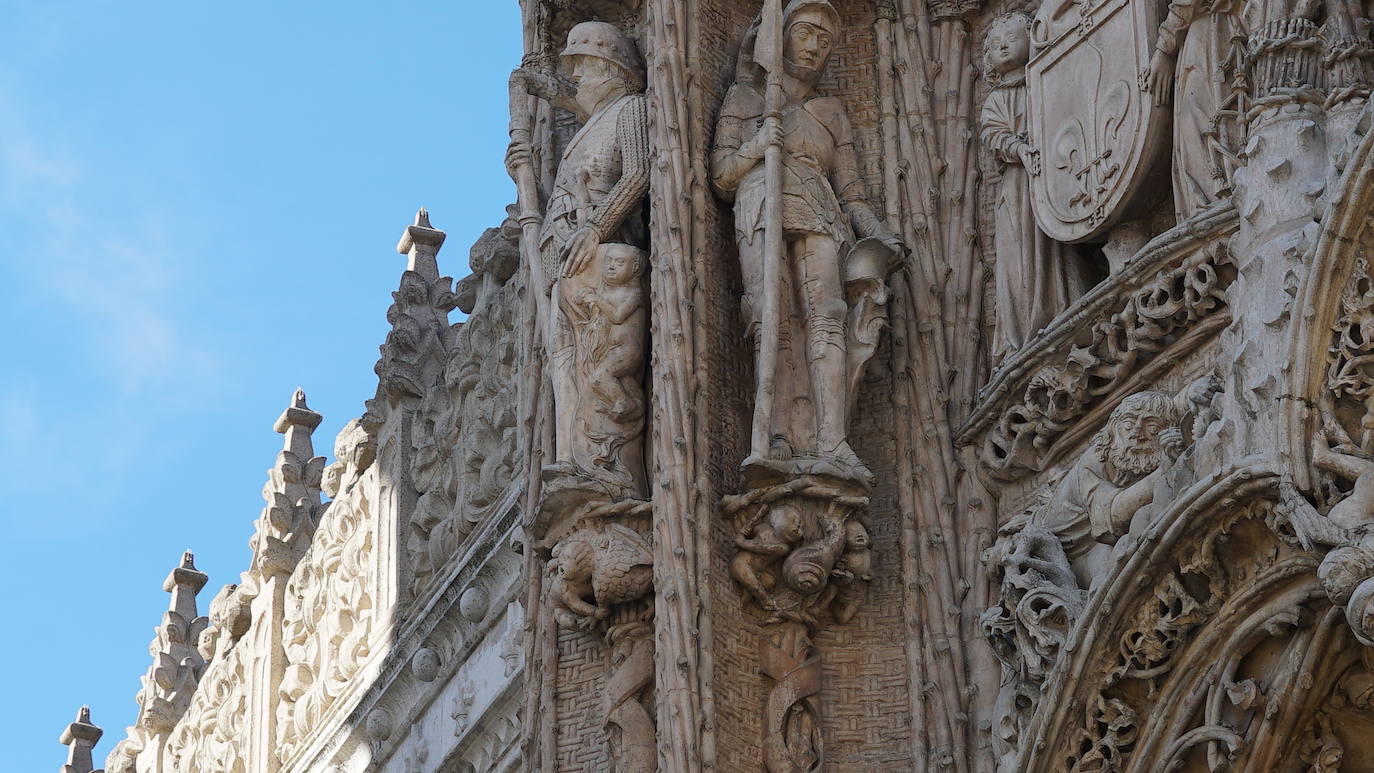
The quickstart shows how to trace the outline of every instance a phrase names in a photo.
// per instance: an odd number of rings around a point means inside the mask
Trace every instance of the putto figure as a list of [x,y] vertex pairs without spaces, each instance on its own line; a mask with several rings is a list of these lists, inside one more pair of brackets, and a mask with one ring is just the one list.
[[[574,25],[562,54],[576,92],[570,95],[562,76],[519,69],[513,80],[531,93],[571,110],[585,123],[566,145],[548,200],[538,238],[540,271],[550,302],[542,304],[555,410],[555,461],[572,472],[587,474],[624,488],[628,497],[646,496],[642,455],[644,410],[643,365],[647,339],[642,282],[645,237],[641,206],[649,185],[647,118],[643,68],[635,43],[611,23],[592,21]],[[514,141],[507,162],[514,169],[529,166],[529,149]],[[622,366],[609,373],[602,356],[611,356]]]
[[985,76],[992,86],[980,116],[982,144],[992,153],[1001,177],[996,196],[994,233],[996,312],[993,358],[996,363],[1011,355],[1072,302],[1081,291],[1071,274],[1072,255],[1066,246],[1050,238],[1038,227],[1032,205],[1030,176],[1040,174],[1041,155],[1028,138],[1028,98],[1025,69],[1030,53],[1031,17],[1020,12],[998,16],[987,33],[984,51]]
[[[734,202],[735,230],[745,289],[742,305],[758,363],[764,361],[764,348],[776,347],[776,367],[766,376],[762,363],[756,369],[755,433],[749,462],[814,457],[832,460],[849,469],[864,469],[846,440],[849,397],[848,339],[860,325],[849,319],[846,289],[874,262],[862,256],[877,251],[890,261],[903,253],[902,245],[870,208],[858,169],[854,135],[842,101],[814,93],[841,30],[839,14],[827,0],[791,0],[782,11],[781,103],[773,115],[766,103],[765,71],[770,67],[761,51],[767,44],[757,24],[744,41],[737,77],[721,108],[711,162],[712,180],[721,197]],[[767,250],[769,184],[765,154],[780,146],[780,255]],[[776,378],[764,400],[764,378]],[[765,330],[771,317],[777,320],[777,331]],[[768,304],[776,304],[776,318],[769,314]]]

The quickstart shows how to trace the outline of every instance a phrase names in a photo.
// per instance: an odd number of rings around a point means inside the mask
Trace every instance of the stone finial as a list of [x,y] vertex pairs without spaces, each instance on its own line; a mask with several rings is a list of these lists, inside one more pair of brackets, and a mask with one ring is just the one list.
[[140,709],[131,735],[152,736],[168,733],[186,710],[206,663],[195,646],[200,634],[208,624],[208,620],[198,614],[195,596],[208,580],[208,576],[195,568],[193,553],[188,550],[163,583],[163,590],[171,594],[169,606],[148,648],[153,663],[142,678],[137,700]]
[[268,475],[263,491],[266,506],[257,522],[250,543],[255,555],[250,573],[274,576],[288,574],[307,548],[313,534],[318,507],[321,501],[321,481],[325,459],[314,454],[312,434],[322,421],[322,415],[308,408],[304,391],[297,387],[288,406],[274,424],[274,431],[284,435],[283,447]]
[[397,253],[408,255],[407,271],[414,271],[430,282],[440,278],[437,262],[437,254],[446,237],[445,232],[432,227],[427,210],[420,207],[415,217],[415,222],[404,231],[397,245]]
[[193,621],[198,617],[196,602],[196,596],[208,581],[208,575],[195,568],[193,551],[187,550],[183,555],[181,564],[169,573],[162,586],[164,591],[172,594],[170,610],[178,613],[184,620]]
[[274,423],[274,432],[285,435],[284,450],[292,452],[299,459],[309,459],[314,456],[312,438],[313,431],[319,426],[323,418],[321,414],[310,409],[307,404],[305,391],[298,387],[293,394],[291,403]]
[[60,742],[68,747],[67,763],[60,768],[60,773],[93,773],[93,749],[103,734],[103,730],[91,722],[89,706],[82,706],[78,711],[75,721],[66,727],[59,738]]

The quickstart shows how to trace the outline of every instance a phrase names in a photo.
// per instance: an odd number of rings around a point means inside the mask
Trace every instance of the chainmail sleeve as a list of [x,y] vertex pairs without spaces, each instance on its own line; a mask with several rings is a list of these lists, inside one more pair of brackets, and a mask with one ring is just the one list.
[[647,115],[647,101],[644,95],[632,95],[623,105],[617,118],[617,135],[622,157],[622,175],[605,197],[588,224],[603,242],[612,237],[625,219],[641,201],[648,190],[650,179]]

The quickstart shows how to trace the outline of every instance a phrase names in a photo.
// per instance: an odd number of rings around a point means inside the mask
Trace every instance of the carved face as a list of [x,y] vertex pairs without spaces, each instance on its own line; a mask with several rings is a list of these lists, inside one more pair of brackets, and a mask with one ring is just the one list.
[[828,20],[822,13],[803,11],[797,15],[787,30],[786,39],[785,57],[792,66],[803,72],[814,74],[823,71],[833,46],[833,34],[826,24]]
[[597,106],[608,94],[627,88],[624,73],[614,64],[598,57],[579,54],[569,57],[570,77],[577,85],[576,99],[579,105],[590,114]]
[[1021,19],[1014,17],[996,25],[989,31],[985,44],[985,48],[987,59],[993,70],[998,73],[1007,73],[1024,66],[1028,60],[1030,52],[1030,43],[1029,30]]
[[1158,439],[1159,434],[1167,425],[1166,421],[1158,415],[1133,411],[1128,411],[1112,418],[1109,430],[1110,434],[1107,461],[1118,470],[1136,475],[1144,475],[1154,471],[1159,466],[1162,456]]
[[774,507],[770,513],[770,524],[777,539],[785,543],[796,542],[802,538],[802,521],[800,513],[793,507]]
[[604,277],[610,285],[621,285],[628,284],[640,275],[639,259],[627,250],[619,250],[613,249],[604,251]]

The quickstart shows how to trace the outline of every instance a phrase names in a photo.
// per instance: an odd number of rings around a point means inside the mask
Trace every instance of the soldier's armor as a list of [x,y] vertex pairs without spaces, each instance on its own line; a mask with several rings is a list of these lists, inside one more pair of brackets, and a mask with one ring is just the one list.
[[622,242],[639,246],[644,245],[646,236],[642,220],[633,213],[639,206],[638,196],[629,201],[620,196],[607,200],[624,175],[626,144],[630,144],[629,152],[647,154],[647,149],[641,146],[645,141],[645,97],[639,93],[622,97],[592,117],[570,140],[563,154],[548,203],[540,240],[540,247],[547,284],[551,285],[561,271],[562,251],[576,230],[583,225],[616,224],[614,230],[602,231],[604,241]]

